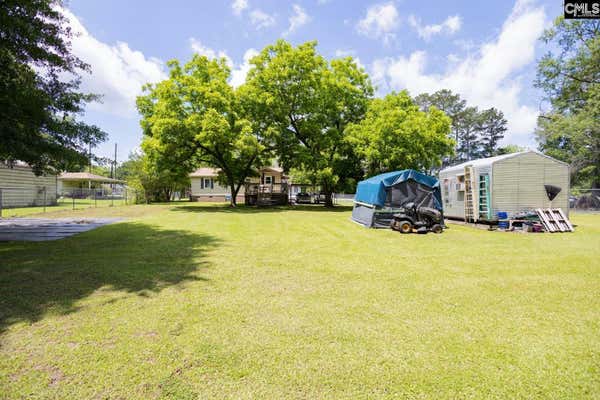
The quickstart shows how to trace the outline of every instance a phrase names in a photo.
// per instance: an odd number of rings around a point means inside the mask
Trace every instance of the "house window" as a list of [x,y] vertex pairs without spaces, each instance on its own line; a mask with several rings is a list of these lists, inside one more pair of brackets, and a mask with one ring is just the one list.
[[204,178],[203,181],[204,181],[204,185],[202,186],[207,189],[212,187],[211,182],[212,184],[212,179],[208,178]]
[[272,184],[273,182],[272,177],[270,176],[265,176],[264,179],[265,184]]

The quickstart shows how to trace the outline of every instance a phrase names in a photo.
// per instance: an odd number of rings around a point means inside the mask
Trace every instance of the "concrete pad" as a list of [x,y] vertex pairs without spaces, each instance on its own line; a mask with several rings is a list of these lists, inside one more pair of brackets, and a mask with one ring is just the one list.
[[76,218],[60,219],[16,218],[0,219],[0,241],[44,241],[57,240],[100,227],[121,220],[120,218]]

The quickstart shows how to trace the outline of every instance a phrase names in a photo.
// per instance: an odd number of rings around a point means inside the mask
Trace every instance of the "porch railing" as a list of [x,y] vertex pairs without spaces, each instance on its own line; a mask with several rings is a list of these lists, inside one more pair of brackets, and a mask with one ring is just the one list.
[[245,195],[256,195],[260,193],[265,194],[269,193],[276,194],[284,194],[288,193],[288,184],[286,183],[262,184],[254,183],[247,183],[245,186]]

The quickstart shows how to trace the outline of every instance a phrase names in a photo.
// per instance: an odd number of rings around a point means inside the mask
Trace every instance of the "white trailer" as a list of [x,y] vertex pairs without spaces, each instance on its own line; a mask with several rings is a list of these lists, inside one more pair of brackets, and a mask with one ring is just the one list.
[[[567,215],[570,207],[568,202],[570,181],[568,164],[535,151],[526,151],[470,161],[443,169],[439,174],[444,212],[444,217],[475,221],[496,221],[498,212],[506,212],[510,218],[519,213],[532,211],[538,208],[562,208]],[[553,197],[551,192],[556,192],[559,187],[559,193]]]

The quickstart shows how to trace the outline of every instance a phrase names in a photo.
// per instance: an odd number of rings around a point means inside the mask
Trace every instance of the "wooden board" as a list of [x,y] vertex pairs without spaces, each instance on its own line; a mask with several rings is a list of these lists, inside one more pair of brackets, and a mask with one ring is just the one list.
[[554,209],[543,209],[539,208],[535,210],[541,221],[543,226],[547,231],[552,233],[557,232],[573,232],[574,230],[573,226],[560,208]]

